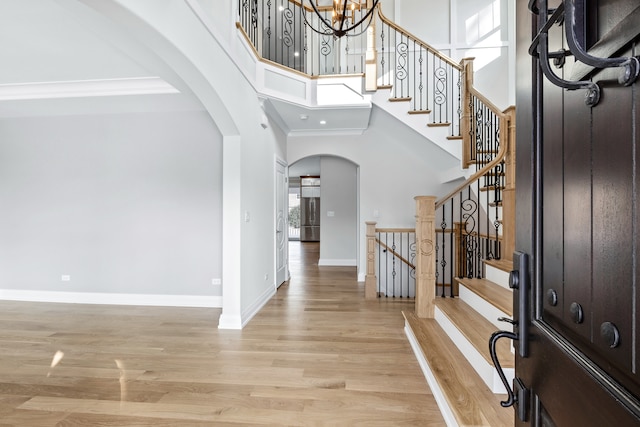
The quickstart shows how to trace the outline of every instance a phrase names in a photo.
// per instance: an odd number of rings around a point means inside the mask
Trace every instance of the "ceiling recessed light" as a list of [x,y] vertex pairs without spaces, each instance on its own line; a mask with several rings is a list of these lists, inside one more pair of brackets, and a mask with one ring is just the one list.
[[308,115],[302,114],[301,113],[299,117],[301,121],[302,120],[306,120],[308,119]]
[[326,123],[326,120],[321,120],[319,123],[322,125],[326,125],[327,121]]

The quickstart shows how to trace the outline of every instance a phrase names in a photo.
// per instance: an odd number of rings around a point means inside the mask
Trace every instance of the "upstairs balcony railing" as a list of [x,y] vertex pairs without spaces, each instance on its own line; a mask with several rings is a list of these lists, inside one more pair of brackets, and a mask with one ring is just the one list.
[[[261,58],[311,76],[328,75],[367,74],[367,90],[391,89],[390,101],[407,101],[409,114],[429,114],[428,126],[449,126],[451,137],[460,138],[463,132],[460,123],[464,108],[464,63],[458,63],[387,19],[379,9],[369,29],[356,36],[335,37],[316,33],[307,23],[316,28],[322,28],[323,24],[311,9],[307,9],[297,0],[239,0],[238,24]],[[331,19],[331,7],[318,8],[325,18]]]
[[[239,12],[238,23],[262,59],[268,60],[311,76],[328,75],[360,74],[365,72],[365,55],[367,44],[367,36],[366,32],[358,36],[338,38],[328,35],[320,35],[310,28],[305,18],[316,28],[322,28],[324,24],[317,17],[312,9],[304,9],[299,0],[239,0]],[[331,6],[318,8],[325,18],[331,20]],[[356,14],[362,13],[356,10]]]

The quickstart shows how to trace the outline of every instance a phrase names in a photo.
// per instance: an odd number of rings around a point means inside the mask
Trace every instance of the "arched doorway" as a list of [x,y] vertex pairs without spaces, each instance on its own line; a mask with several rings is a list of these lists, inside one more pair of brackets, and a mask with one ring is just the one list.
[[[300,237],[300,229],[304,224],[305,209],[300,207],[300,201],[304,202],[307,196],[316,196],[319,207],[317,212],[319,228],[319,251],[318,266],[357,266],[358,242],[358,166],[349,160],[338,156],[322,155],[317,155],[301,159],[289,165],[289,208],[291,229],[289,235],[291,241],[308,240]],[[308,193],[303,195],[301,189],[301,179],[308,176],[319,177],[319,188],[314,190],[314,194]]]

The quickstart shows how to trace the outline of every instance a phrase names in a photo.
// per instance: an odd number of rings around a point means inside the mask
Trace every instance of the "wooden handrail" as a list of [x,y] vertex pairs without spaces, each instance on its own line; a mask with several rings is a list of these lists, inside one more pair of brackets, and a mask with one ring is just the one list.
[[378,13],[380,18],[382,22],[386,24],[390,27],[412,39],[416,42],[421,46],[436,56],[449,64],[453,67],[462,72],[462,66],[457,62],[447,56],[443,54],[433,47],[427,43],[421,40],[417,37],[409,32],[403,29],[394,23],[384,16],[380,7],[379,6]]
[[415,228],[375,228],[376,232],[397,233],[406,233],[415,232]]
[[382,246],[392,254],[398,258],[403,262],[415,270],[415,266],[387,245],[383,243],[377,238],[376,237],[376,242],[380,245]]
[[510,120],[509,116],[498,110],[492,103],[487,101],[485,102],[486,98],[480,94],[474,88],[470,88],[470,93],[478,98],[489,107],[490,110],[500,118],[500,141],[502,141],[500,148],[496,156],[492,160],[462,183],[443,197],[436,201],[436,210],[447,202],[446,201],[483,176],[487,173],[505,158],[508,146],[510,144],[509,137],[509,124]]

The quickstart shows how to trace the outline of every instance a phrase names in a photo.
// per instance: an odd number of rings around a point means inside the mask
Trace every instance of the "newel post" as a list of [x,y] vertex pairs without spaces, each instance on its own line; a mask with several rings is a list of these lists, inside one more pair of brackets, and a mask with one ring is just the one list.
[[415,310],[417,316],[421,318],[434,318],[434,300],[436,291],[435,274],[435,267],[436,263],[435,256],[435,205],[436,197],[432,196],[415,196],[416,204],[416,281]]
[[501,257],[504,260],[512,260],[513,252],[515,248],[516,197],[515,193],[516,187],[516,150],[515,107],[510,107],[504,111],[508,118],[507,148],[505,162],[505,181],[503,193],[503,207],[502,212],[503,228],[502,232],[503,238]]
[[376,260],[375,248],[376,244],[375,237],[376,222],[368,221],[366,223],[366,249],[367,253],[366,258],[365,292],[365,299],[373,299],[377,298],[377,279],[375,273],[375,258]]

